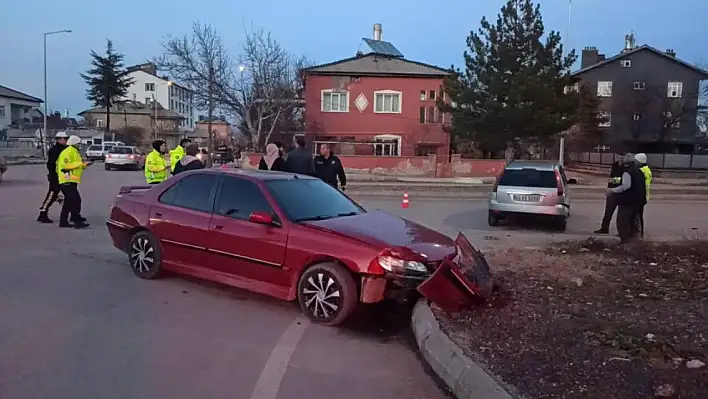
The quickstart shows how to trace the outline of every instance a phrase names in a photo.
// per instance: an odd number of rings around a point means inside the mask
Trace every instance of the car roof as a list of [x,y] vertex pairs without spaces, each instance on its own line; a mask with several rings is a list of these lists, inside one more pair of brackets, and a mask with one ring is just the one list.
[[505,166],[505,169],[517,170],[526,169],[533,169],[540,170],[553,171],[559,163],[557,161],[537,160],[513,160]]
[[213,168],[209,169],[200,169],[201,173],[234,175],[244,177],[253,180],[269,181],[276,180],[288,180],[292,179],[313,180],[318,180],[315,178],[310,176],[277,171],[268,171],[252,169],[232,168]]

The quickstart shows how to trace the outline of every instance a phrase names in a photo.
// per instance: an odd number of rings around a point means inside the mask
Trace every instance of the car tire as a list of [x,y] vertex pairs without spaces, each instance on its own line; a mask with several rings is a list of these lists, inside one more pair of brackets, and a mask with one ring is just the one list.
[[109,171],[111,170],[111,167],[107,164],[104,163],[104,170]]
[[488,225],[493,227],[498,226],[500,220],[498,216],[491,211],[488,211]]
[[128,249],[128,253],[131,269],[136,276],[143,279],[157,279],[162,273],[162,263],[161,250],[157,240],[152,234],[147,231],[139,231],[132,238]]
[[557,217],[554,221],[555,226],[556,230],[560,232],[564,232],[566,230],[567,226],[567,217]]
[[297,289],[297,299],[302,311],[309,319],[315,323],[327,326],[335,326],[341,324],[353,311],[358,303],[358,294],[355,280],[349,271],[342,266],[335,263],[328,262],[313,265],[304,271],[298,282]]

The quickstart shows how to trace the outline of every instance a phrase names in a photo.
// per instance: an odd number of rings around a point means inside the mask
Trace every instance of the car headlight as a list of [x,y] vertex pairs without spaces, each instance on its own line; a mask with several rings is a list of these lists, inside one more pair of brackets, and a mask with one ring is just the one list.
[[404,272],[405,270],[409,270],[421,272],[428,272],[427,267],[423,263],[416,261],[408,261],[400,259],[390,256],[378,256],[378,262],[381,267],[390,272]]

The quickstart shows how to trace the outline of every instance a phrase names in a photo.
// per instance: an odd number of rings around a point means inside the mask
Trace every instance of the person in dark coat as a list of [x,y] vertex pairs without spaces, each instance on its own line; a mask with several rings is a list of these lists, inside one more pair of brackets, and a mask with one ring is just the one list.
[[[596,230],[594,234],[608,234],[611,221],[617,207],[616,198],[614,195],[607,195],[605,203],[605,207],[600,229]],[[607,188],[613,188],[620,185],[623,169],[619,161],[615,161],[611,166],[609,181],[608,180]]]
[[291,173],[314,176],[315,172],[312,153],[306,149],[306,142],[303,136],[299,136],[295,138],[296,148],[288,153],[286,164],[286,170]]
[[618,206],[616,222],[618,232],[622,243],[626,243],[637,237],[639,232],[639,226],[638,221],[640,209],[646,204],[646,187],[644,175],[640,170],[634,158],[633,154],[629,153],[624,156],[622,163],[624,169],[619,186],[607,189],[607,196],[614,195]]
[[36,220],[41,223],[53,223],[53,220],[49,219],[48,212],[51,206],[58,198],[61,188],[59,184],[58,177],[56,170],[56,166],[59,155],[66,147],[68,136],[65,132],[58,132],[55,137],[55,144],[48,150],[46,167],[47,166],[48,173],[47,177],[49,185],[47,193],[43,202],[39,210],[39,215]]
[[266,153],[261,159],[259,163],[259,170],[286,171],[286,164],[280,155],[280,151],[276,144],[271,143],[266,146]]
[[322,144],[320,148],[320,155],[316,156],[314,161],[315,165],[315,175],[326,183],[337,189],[340,183],[341,185],[341,189],[346,191],[346,177],[343,166],[340,160],[337,156],[332,154],[328,144]]
[[199,148],[197,144],[189,144],[185,149],[185,156],[180,159],[177,163],[174,170],[173,174],[175,175],[179,173],[191,170],[202,169],[204,168],[204,164],[197,156],[199,152]]

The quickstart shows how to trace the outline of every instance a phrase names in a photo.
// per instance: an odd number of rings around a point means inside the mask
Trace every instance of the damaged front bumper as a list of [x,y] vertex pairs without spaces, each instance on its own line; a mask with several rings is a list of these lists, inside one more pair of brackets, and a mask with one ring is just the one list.
[[432,272],[426,272],[407,270],[402,273],[388,273],[384,276],[363,276],[361,282],[360,299],[361,303],[376,303],[391,295],[396,293],[416,291],[447,312],[454,312],[472,304],[476,300],[487,298],[492,292],[493,281],[488,264],[482,253],[476,250],[463,233],[459,233],[455,241],[457,249],[457,255],[453,260],[442,260]]

